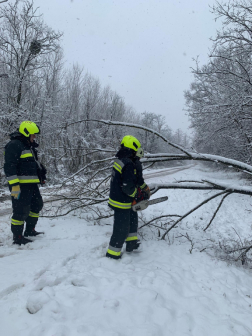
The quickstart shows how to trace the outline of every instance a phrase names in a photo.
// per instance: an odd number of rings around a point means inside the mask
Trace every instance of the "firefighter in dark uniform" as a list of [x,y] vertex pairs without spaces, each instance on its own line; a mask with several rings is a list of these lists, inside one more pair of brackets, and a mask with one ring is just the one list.
[[120,259],[122,247],[126,240],[126,251],[131,252],[139,247],[140,243],[137,235],[138,221],[138,217],[137,212],[135,212],[131,209],[133,200],[137,195],[137,173],[135,165],[133,161],[136,155],[138,148],[142,148],[140,142],[134,137],[130,135],[126,135],[122,140],[120,149],[116,155],[113,167],[111,180],[109,200],[108,204],[114,211],[114,223],[113,230],[106,256],[115,259]]
[[[24,237],[36,236],[44,232],[36,232],[35,227],[39,217],[39,213],[43,206],[43,201],[38,186],[39,183],[43,184],[46,179],[46,170],[43,165],[38,162],[36,147],[39,145],[34,141],[35,135],[40,133],[39,127],[33,122],[29,121],[25,121],[20,124],[19,130],[9,135],[11,140],[5,147],[5,160],[4,169],[10,188],[12,199],[13,215],[11,221],[11,230],[13,234],[13,243],[20,245],[30,243],[33,241]],[[23,235],[24,222],[26,222],[26,228]]]

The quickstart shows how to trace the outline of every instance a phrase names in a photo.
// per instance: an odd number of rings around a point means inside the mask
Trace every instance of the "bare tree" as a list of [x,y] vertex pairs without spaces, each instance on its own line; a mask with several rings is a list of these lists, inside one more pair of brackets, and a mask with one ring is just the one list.
[[252,72],[251,62],[252,52],[252,38],[251,27],[252,21],[251,0],[244,1],[231,1],[224,3],[217,2],[212,11],[216,17],[222,19],[222,29],[218,31],[216,36],[213,40],[213,46],[207,65],[200,66],[198,60],[196,60],[196,66],[193,70],[195,79],[190,88],[185,94],[189,114],[192,126],[195,131],[195,139],[194,144],[199,151],[203,151],[214,154],[226,156],[252,164],[252,114],[251,110],[252,102],[252,80],[251,76]]
[[44,56],[49,54],[57,50],[59,46],[59,40],[62,35],[61,33],[56,33],[43,23],[41,16],[36,15],[37,10],[34,6],[33,1],[27,1],[23,2],[16,0],[14,4],[9,4],[0,8],[0,13],[2,29],[0,36],[0,45],[1,63],[9,77],[9,85],[8,100],[11,105],[15,107],[19,107],[27,92],[27,87],[31,86],[34,82],[34,75],[41,69],[47,66],[46,58]]

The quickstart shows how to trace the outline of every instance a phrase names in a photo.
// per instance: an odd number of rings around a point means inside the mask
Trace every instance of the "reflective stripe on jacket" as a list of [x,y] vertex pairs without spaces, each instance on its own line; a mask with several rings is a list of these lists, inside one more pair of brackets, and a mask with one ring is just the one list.
[[131,209],[131,205],[137,191],[137,183],[135,166],[131,159],[127,157],[118,159],[120,158],[115,159],[112,170],[110,189],[109,201],[108,203],[110,207],[114,208],[127,209]]
[[27,139],[22,140],[22,135],[17,132],[11,139],[12,139],[5,147],[5,156],[4,171],[6,175],[9,185],[14,186],[20,184],[40,183],[37,173],[37,165],[34,158],[29,146],[29,143]]

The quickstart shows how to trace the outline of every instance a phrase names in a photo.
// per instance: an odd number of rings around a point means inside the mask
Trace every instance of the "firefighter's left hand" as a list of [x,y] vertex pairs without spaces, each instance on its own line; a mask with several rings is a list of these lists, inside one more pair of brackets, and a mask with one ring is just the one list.
[[12,186],[11,195],[13,198],[18,200],[20,196],[21,192],[20,185],[15,185],[17,186]]

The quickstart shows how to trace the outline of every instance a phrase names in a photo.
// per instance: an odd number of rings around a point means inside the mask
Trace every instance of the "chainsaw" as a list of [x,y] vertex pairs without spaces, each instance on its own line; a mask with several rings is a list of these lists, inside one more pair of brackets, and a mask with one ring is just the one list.
[[132,210],[136,212],[139,211],[145,210],[149,205],[156,204],[168,200],[168,196],[164,196],[164,197],[157,198],[152,200],[143,200],[139,202],[138,203],[134,200],[132,204]]

